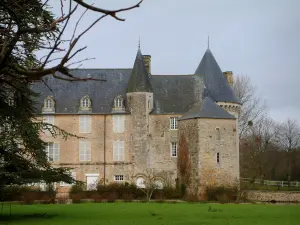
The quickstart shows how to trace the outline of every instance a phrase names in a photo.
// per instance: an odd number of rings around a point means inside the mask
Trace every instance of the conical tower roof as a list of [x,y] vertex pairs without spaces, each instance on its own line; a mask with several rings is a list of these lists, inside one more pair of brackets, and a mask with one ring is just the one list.
[[191,109],[181,117],[180,116],[179,120],[193,119],[198,118],[204,118],[223,119],[236,119],[235,117],[226,111],[214,102],[211,98],[207,97],[202,101],[203,102],[197,104]]
[[195,72],[195,74],[200,75],[203,79],[205,85],[208,91],[209,95],[214,101],[218,102],[222,102],[241,103],[235,95],[232,88],[231,88],[221,70],[210,49],[207,49],[198,67]]
[[128,85],[127,89],[127,93],[130,92],[153,92],[152,86],[151,84],[149,75],[146,69],[142,54],[140,48],[139,48],[137,53],[134,65]]

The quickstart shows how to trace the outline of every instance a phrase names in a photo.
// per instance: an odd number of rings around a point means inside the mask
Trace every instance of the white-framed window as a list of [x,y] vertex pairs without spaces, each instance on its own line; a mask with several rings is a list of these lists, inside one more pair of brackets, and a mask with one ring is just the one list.
[[45,108],[49,109],[52,108],[53,108],[53,103],[52,99],[46,99],[45,104]]
[[79,144],[79,161],[91,161],[91,143],[89,141],[83,140],[85,141],[80,141]]
[[99,180],[99,174],[85,174],[86,176],[86,184],[87,190],[93,190],[97,189],[97,187]]
[[145,179],[142,177],[138,177],[136,181],[136,186],[139,188],[145,188],[146,184],[145,186]]
[[80,126],[79,131],[81,133],[91,133],[91,116],[89,115],[80,115],[79,118],[79,128]]
[[90,96],[84,96],[81,100],[80,104],[82,108],[90,108],[91,106],[91,101],[89,97]]
[[123,98],[121,96],[117,96],[114,100],[114,107],[117,108],[123,108],[124,106],[123,102]]
[[220,133],[220,129],[218,126],[216,129],[216,140],[220,140],[221,136]]
[[116,133],[123,133],[124,131],[125,119],[125,115],[114,115],[112,116],[113,122],[113,132]]
[[115,175],[114,177],[114,181],[120,182],[118,181],[124,181],[124,176],[122,175]]
[[[77,172],[74,171],[70,172],[71,177],[76,180],[76,173]],[[64,182],[60,182],[60,185],[61,187],[66,186],[70,186],[73,184],[69,184]]]
[[157,189],[163,189],[164,187],[163,182],[160,180],[155,180],[155,183],[154,181],[156,188]]
[[[54,125],[55,118],[54,115],[44,115],[43,118],[43,123],[45,123],[49,124]],[[44,130],[44,131],[46,135],[50,135],[52,133],[48,130],[53,128],[50,126],[46,126],[49,127]]]
[[178,151],[178,143],[176,142],[171,142],[171,157],[177,157]]
[[46,151],[48,159],[48,161],[53,162],[59,161],[60,146],[59,143],[54,143],[50,142],[48,143],[47,143],[45,151]]
[[170,129],[173,130],[177,130],[178,128],[178,123],[177,125],[178,117],[171,117],[170,120]]
[[43,112],[54,112],[55,110],[55,104],[54,100],[52,96],[48,96],[44,101],[44,102]]
[[220,164],[220,153],[219,152],[216,154],[216,158],[217,164]]
[[113,144],[113,157],[114,161],[124,161],[124,141],[114,141]]

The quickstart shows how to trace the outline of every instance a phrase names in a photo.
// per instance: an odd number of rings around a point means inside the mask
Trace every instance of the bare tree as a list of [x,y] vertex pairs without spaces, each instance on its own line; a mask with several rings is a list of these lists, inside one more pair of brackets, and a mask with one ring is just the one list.
[[257,177],[263,179],[266,174],[269,156],[269,153],[273,148],[277,141],[278,131],[277,125],[274,120],[265,116],[260,118],[257,122],[250,127],[250,131],[247,136],[247,138],[242,139],[242,144],[240,149],[241,159],[241,170],[242,176],[247,177],[253,177],[251,178]]
[[[69,68],[72,65],[79,64],[84,61],[89,59],[85,58],[75,62],[73,60],[76,55],[86,49],[87,46],[76,48],[79,41],[84,35],[105,17],[110,17],[123,22],[125,19],[119,17],[118,13],[130,10],[139,7],[143,0],[132,6],[115,10],[108,10],[89,4],[82,0],[65,0],[55,1],[57,7],[60,7],[60,15],[55,19],[49,11],[49,0],[27,0],[26,3],[22,0],[2,0],[0,4],[0,67],[1,81],[10,86],[14,86],[14,79],[29,81],[41,80],[45,76],[51,74],[57,78],[70,81],[92,79],[90,78],[82,78],[74,77]],[[100,16],[86,26],[82,31],[77,33],[77,27],[87,11],[97,12]],[[81,6],[85,9],[77,21],[74,29],[67,38],[63,36],[70,21],[75,19],[74,14]],[[35,54],[37,50],[43,50],[45,53],[41,59],[37,60]]]
[[141,190],[145,195],[148,202],[150,201],[153,194],[156,189],[162,189],[164,184],[165,184],[167,173],[161,172],[156,171],[158,170],[152,169],[146,169],[144,173],[143,174],[143,182],[140,184],[140,188]]
[[265,115],[266,111],[266,105],[262,102],[260,98],[255,96],[256,89],[255,88],[251,81],[250,77],[246,76],[247,75],[244,75],[240,76],[236,76],[234,80],[233,89],[236,95],[240,100],[242,105],[241,111],[239,119],[239,129],[240,133],[239,133],[241,138],[245,137],[246,134],[250,132],[251,125],[256,122]]
[[300,127],[296,120],[288,119],[286,121],[282,123],[279,127],[279,136],[278,134],[279,143],[281,147],[285,152],[286,150],[287,158],[287,165],[286,165],[288,169],[287,174],[288,172],[288,180],[291,180],[292,170],[292,169],[295,165],[294,164],[296,163],[293,158],[294,154],[293,154],[300,146]]

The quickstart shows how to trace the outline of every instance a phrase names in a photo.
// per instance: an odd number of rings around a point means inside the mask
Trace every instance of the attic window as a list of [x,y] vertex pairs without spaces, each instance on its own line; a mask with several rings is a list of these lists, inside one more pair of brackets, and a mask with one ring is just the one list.
[[82,98],[80,102],[81,110],[89,110],[91,107],[91,101],[89,97],[90,96],[86,96],[82,97]]
[[43,112],[54,112],[55,110],[55,104],[54,100],[52,96],[48,96],[44,101],[44,102]]
[[123,98],[120,96],[119,96],[115,98],[114,103],[114,108],[123,108],[124,107],[123,102]]

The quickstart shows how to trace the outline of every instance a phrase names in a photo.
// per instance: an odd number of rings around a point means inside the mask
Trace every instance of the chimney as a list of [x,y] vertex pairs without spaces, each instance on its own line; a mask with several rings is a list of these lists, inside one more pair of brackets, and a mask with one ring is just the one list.
[[144,62],[146,67],[147,72],[149,73],[147,74],[151,74],[151,55],[143,55]]
[[230,86],[233,86],[233,75],[232,71],[227,71],[223,72],[223,73]]

